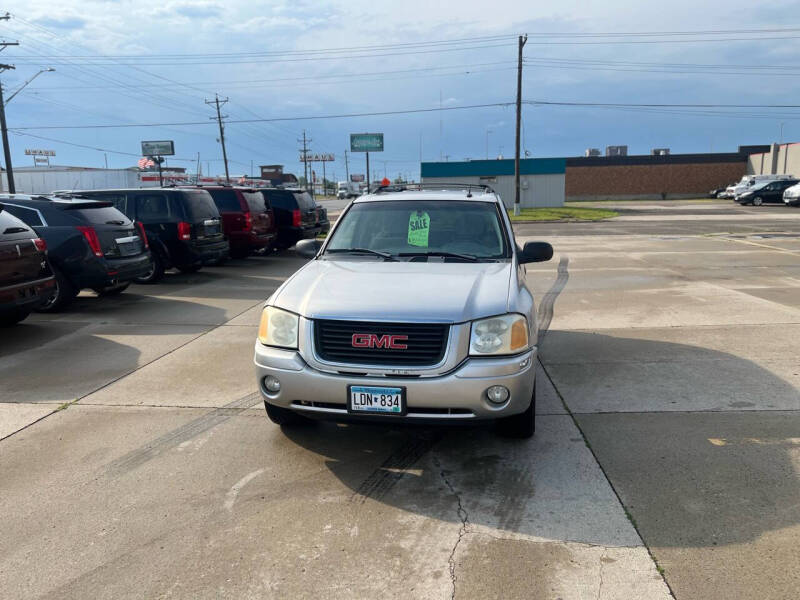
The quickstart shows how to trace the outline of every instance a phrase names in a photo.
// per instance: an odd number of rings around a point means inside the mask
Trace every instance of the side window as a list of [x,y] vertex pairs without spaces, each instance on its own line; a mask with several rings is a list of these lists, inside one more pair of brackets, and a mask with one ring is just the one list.
[[165,194],[155,193],[142,193],[134,196],[136,209],[136,216],[138,220],[145,222],[153,222],[166,221],[170,220],[170,216],[169,205]]
[[23,221],[23,222],[29,226],[42,226],[43,224],[41,219],[36,211],[29,208],[15,206],[5,205],[3,210]]
[[169,214],[172,220],[182,220],[186,218],[184,214],[183,207],[178,199],[174,195],[170,195],[168,200]]

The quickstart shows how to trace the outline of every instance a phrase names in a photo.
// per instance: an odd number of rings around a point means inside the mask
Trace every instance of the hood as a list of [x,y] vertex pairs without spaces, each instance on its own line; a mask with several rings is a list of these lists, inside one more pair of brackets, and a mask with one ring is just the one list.
[[271,304],[310,318],[333,318],[357,320],[408,321],[430,321],[456,323],[507,312],[509,288],[514,271],[511,262],[496,263],[392,262],[367,260],[313,260],[301,269],[279,289],[271,300]]

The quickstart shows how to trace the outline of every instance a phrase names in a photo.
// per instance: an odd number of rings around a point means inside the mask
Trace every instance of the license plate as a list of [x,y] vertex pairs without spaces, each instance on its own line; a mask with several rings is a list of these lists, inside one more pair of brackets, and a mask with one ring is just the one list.
[[378,387],[350,385],[348,389],[348,412],[360,414],[375,414],[404,415],[406,410],[405,387]]

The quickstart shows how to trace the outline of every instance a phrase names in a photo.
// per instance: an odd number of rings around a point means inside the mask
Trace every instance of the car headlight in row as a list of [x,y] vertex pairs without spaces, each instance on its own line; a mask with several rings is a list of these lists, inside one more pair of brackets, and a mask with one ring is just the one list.
[[512,354],[527,350],[529,341],[527,320],[522,314],[508,314],[475,321],[471,324],[470,345],[470,355],[482,356]]
[[297,348],[299,319],[298,315],[283,310],[272,306],[268,306],[263,309],[259,326],[258,335],[259,342],[265,345],[287,348]]

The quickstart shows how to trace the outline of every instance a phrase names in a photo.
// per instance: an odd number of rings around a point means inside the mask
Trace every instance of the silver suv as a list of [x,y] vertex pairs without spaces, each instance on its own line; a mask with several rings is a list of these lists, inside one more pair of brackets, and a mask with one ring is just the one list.
[[534,431],[537,328],[534,298],[525,281],[525,263],[550,260],[553,250],[549,243],[529,242],[521,249],[515,244],[512,228],[500,197],[486,186],[447,186],[440,185],[381,189],[350,202],[325,241],[305,240],[298,242],[296,251],[312,260],[293,275],[265,302],[254,351],[257,377],[269,419],[280,425],[296,424],[310,418],[390,422],[397,421],[436,423],[496,420],[504,434],[528,438]]

